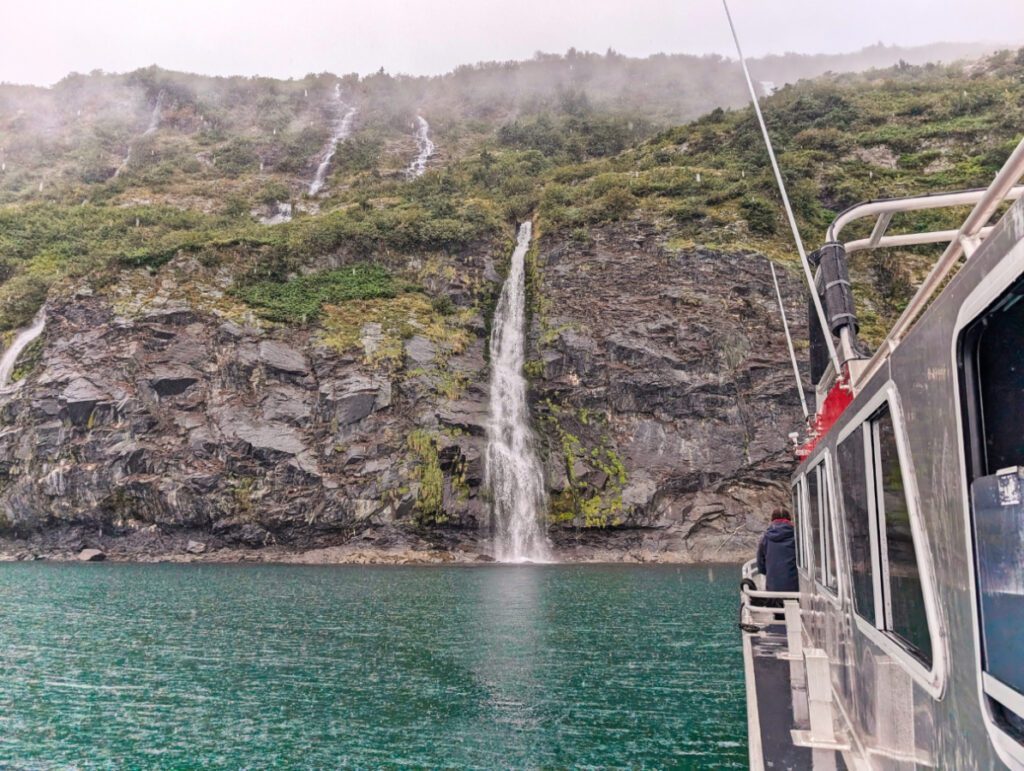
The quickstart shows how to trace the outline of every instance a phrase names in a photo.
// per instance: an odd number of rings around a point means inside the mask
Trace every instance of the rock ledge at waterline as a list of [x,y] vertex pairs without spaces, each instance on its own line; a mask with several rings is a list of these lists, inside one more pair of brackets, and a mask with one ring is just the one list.
[[[283,559],[298,561],[473,561],[490,550],[482,535],[487,514],[482,467],[488,394],[485,319],[478,318],[470,344],[444,364],[466,382],[456,399],[444,398],[429,372],[434,344],[417,334],[404,341],[404,363],[396,372],[373,368],[359,350],[344,354],[324,347],[314,329],[248,327],[178,302],[149,303],[127,313],[104,295],[72,294],[51,298],[39,361],[18,392],[0,395],[0,553],[73,557],[83,548],[101,548],[111,560],[171,558],[206,560]],[[565,503],[570,480],[622,503],[607,529],[580,529],[568,520],[551,529],[557,558],[569,560],[737,561],[750,556],[772,506],[784,503],[792,460],[785,436],[800,420],[766,263],[759,255],[667,249],[657,232],[622,227],[596,233],[586,245],[550,238],[539,243],[537,265],[549,310],[544,329],[535,313],[527,354],[536,431],[551,501]],[[442,478],[441,503],[448,522],[420,528],[415,521],[419,481],[407,438],[413,430],[430,432]],[[460,304],[465,277],[486,282],[487,265],[501,265],[508,255],[466,256],[459,279],[430,288]],[[624,479],[614,495],[607,473],[589,461],[593,448],[611,448],[621,461]],[[791,278],[783,285],[792,319],[803,310],[797,282]],[[562,450],[567,433],[583,448],[569,470]],[[186,551],[188,540],[207,544],[201,555]]]
[[[214,544],[192,540],[180,535],[166,536],[154,531],[136,533],[130,536],[112,537],[83,534],[82,529],[68,528],[42,537],[38,535],[23,539],[0,538],[0,562],[41,561],[65,562],[84,561],[102,561],[128,563],[264,563],[321,565],[344,564],[410,565],[451,564],[476,565],[493,563],[490,542],[470,536],[457,544],[450,537],[443,542],[405,539],[400,543],[379,545],[366,538],[340,545],[306,549],[277,545],[255,548],[234,545],[216,539]],[[554,562],[573,564],[714,564],[739,561],[747,558],[732,551],[691,553],[674,551],[659,551],[649,533],[618,530],[597,536],[585,534],[579,538],[558,537],[550,555]],[[102,550],[82,544],[103,544]],[[204,544],[201,550],[194,548],[197,543]]]

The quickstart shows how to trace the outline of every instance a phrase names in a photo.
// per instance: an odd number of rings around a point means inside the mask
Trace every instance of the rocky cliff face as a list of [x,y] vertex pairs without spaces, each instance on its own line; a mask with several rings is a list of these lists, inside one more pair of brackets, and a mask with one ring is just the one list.
[[[474,332],[457,355],[412,327],[397,341],[372,320],[360,326],[357,346],[345,353],[325,343],[322,331],[241,325],[177,300],[148,303],[133,313],[118,313],[115,298],[88,293],[52,300],[40,360],[24,386],[0,396],[0,526],[7,534],[29,539],[22,549],[71,552],[86,544],[134,555],[180,550],[191,537],[215,547],[268,547],[307,549],[356,541],[380,549],[448,544],[445,532],[429,526],[439,522],[475,537],[485,509],[480,500],[482,438],[487,409],[483,319],[469,319]],[[452,399],[441,395],[439,382],[447,377],[466,384]],[[458,302],[468,299],[460,281],[453,281],[438,290]],[[375,354],[380,346],[400,345],[385,365]],[[462,264],[458,277],[473,276],[473,265]]]
[[[655,230],[638,226],[594,232],[588,242],[558,241],[541,245],[536,273],[544,298],[533,328],[539,356],[535,383],[540,427],[548,450],[548,472],[556,516],[564,521],[562,539],[577,546],[582,555],[606,546],[630,553],[692,560],[741,559],[752,553],[771,507],[785,503],[793,455],[786,436],[799,424],[800,414],[768,264],[761,255],[704,250],[670,251]],[[780,271],[790,320],[799,336],[802,326],[799,282]],[[596,524],[617,525],[597,540],[572,526],[587,518]]]
[[[414,328],[403,334],[397,365],[383,366],[370,354],[382,343],[380,324],[364,323],[356,349],[341,353],[315,331],[240,324],[179,299],[125,311],[109,296],[81,293],[52,300],[40,361],[21,388],[0,396],[0,520],[12,552],[70,552],[89,545],[128,555],[183,552],[189,539],[217,548],[260,548],[268,555],[326,547],[386,553],[443,554],[469,560],[486,551],[487,504],[481,463],[488,396],[484,319],[470,318],[468,342],[454,352]],[[755,255],[669,250],[654,231],[623,227],[599,232],[587,243],[542,238],[533,259],[531,290],[534,300],[530,362],[534,411],[551,494],[553,538],[565,556],[586,559],[730,559],[748,555],[770,507],[783,500],[790,460],[785,437],[799,419],[766,261]],[[486,267],[502,255],[463,263],[461,272],[492,292],[500,278]],[[464,283],[436,287],[458,306],[467,302]]]

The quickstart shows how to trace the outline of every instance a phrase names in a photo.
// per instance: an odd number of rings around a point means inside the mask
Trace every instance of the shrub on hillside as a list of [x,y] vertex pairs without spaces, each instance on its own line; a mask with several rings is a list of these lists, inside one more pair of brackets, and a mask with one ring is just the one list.
[[770,202],[756,195],[747,195],[740,204],[740,208],[751,232],[758,235],[771,235],[775,233],[777,225],[775,209]]
[[358,263],[341,268],[297,277],[285,282],[273,281],[263,281],[244,286],[236,290],[236,295],[255,309],[260,316],[272,321],[291,323],[307,323],[318,317],[324,304],[341,304],[347,301],[380,298],[392,298],[407,288],[393,278],[387,269],[380,265],[369,263]]

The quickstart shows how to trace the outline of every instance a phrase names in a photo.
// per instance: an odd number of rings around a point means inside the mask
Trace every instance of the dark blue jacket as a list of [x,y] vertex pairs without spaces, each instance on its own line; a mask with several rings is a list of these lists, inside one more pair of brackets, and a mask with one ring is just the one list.
[[787,520],[773,520],[761,539],[757,554],[757,564],[759,571],[766,577],[765,590],[770,591],[789,592],[798,590],[798,583],[794,531],[791,522]]

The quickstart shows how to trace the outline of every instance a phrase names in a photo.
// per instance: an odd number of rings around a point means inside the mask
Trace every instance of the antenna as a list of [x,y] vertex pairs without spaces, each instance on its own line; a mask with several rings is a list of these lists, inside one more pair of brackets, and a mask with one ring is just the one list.
[[742,68],[745,76],[755,113],[757,117],[795,243],[799,254],[812,299],[834,369],[837,377],[841,374],[841,367],[829,326],[815,284],[814,279],[797,225],[764,119],[728,5],[727,0],[722,0]]
[[809,419],[809,412],[792,339],[789,328],[779,284],[774,264],[769,258],[768,262],[770,267],[786,338],[790,357],[799,394],[804,417],[805,419]]

